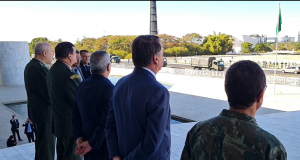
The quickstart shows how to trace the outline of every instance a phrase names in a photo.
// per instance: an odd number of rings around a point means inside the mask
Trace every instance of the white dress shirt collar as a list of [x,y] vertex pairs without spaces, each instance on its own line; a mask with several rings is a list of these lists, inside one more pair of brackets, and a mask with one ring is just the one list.
[[149,68],[143,67],[142,68],[148,71],[156,78],[156,74],[151,70]]

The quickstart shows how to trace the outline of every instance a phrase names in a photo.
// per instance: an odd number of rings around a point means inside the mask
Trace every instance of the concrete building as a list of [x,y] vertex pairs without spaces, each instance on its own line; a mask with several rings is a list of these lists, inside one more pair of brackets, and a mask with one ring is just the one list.
[[300,42],[300,30],[298,33],[298,42]]
[[234,44],[233,47],[233,52],[231,53],[226,53],[229,54],[239,54],[241,51],[241,45],[243,42],[244,41],[240,40],[237,38],[233,36],[231,37],[234,39],[233,44]]
[[286,35],[285,37],[281,37],[279,40],[280,43],[289,42],[295,42],[295,37],[289,37]]

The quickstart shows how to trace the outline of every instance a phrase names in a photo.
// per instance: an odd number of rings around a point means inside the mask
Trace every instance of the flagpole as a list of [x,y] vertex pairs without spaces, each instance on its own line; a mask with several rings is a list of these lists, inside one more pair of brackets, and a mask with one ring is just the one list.
[[[278,41],[279,31],[278,33],[279,29],[279,27],[280,23],[279,25],[280,21],[279,23],[280,17],[278,17],[278,22],[277,26],[278,24],[277,29],[277,35],[276,39],[277,37],[276,42],[276,58],[275,62],[274,77],[274,96],[276,94],[275,91],[276,82],[276,78],[277,64],[277,51],[278,47],[277,49],[278,45]],[[280,13],[280,2],[279,4],[279,15]]]

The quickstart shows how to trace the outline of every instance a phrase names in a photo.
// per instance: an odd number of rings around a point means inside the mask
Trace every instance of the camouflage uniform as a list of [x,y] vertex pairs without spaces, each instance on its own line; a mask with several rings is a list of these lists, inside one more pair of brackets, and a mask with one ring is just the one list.
[[181,160],[276,160],[287,160],[287,155],[286,150],[279,140],[275,136],[260,128],[256,122],[255,118],[245,114],[227,110],[224,109],[220,114],[220,115],[205,121],[197,123],[188,133],[183,151],[182,150]]

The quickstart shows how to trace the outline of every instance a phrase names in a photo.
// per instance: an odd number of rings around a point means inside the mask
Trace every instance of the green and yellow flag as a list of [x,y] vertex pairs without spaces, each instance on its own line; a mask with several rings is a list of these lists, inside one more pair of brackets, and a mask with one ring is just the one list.
[[280,4],[279,6],[279,15],[278,22],[276,28],[276,36],[281,30],[281,26],[282,22],[281,13]]

